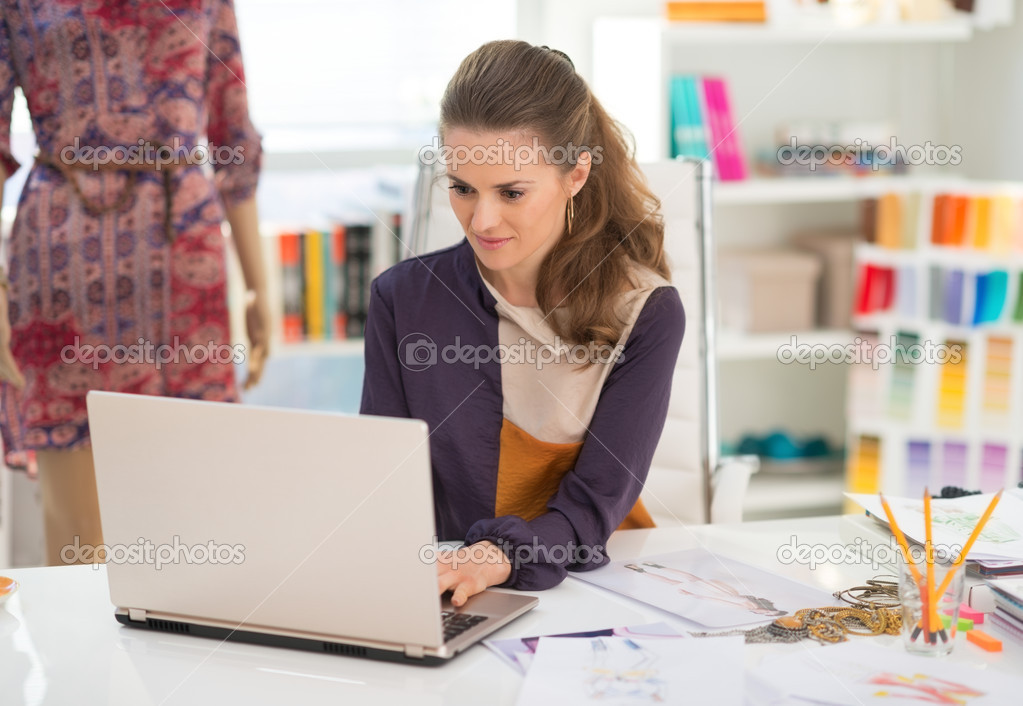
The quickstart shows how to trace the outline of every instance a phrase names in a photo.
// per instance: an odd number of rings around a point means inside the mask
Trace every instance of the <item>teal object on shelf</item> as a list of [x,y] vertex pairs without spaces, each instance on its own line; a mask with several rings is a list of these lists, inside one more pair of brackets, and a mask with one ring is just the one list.
[[740,454],[757,455],[766,458],[778,460],[790,460],[806,458],[819,458],[831,456],[834,452],[827,440],[821,436],[812,437],[803,442],[799,441],[783,431],[775,431],[762,438],[751,435],[744,436],[734,448]]

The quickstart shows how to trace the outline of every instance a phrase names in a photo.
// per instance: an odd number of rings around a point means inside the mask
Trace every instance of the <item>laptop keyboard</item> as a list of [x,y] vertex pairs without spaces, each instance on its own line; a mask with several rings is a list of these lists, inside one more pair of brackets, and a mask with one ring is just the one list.
[[442,611],[443,635],[445,643],[471,628],[486,620],[488,616],[453,612],[454,611]]

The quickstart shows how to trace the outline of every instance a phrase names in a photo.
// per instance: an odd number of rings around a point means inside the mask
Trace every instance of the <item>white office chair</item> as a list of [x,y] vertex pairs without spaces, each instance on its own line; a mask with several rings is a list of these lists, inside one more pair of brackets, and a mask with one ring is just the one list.
[[[714,261],[711,234],[711,168],[709,163],[682,159],[642,165],[650,187],[661,201],[665,227],[666,250],[671,263],[673,284],[677,287],[686,310],[686,332],[673,380],[668,416],[641,498],[658,526],[742,521],[742,503],[751,473],[757,470],[756,456],[719,460],[719,451],[716,389]],[[465,237],[450,207],[443,165],[422,165],[416,184],[408,238],[408,249],[417,254],[453,245]]]

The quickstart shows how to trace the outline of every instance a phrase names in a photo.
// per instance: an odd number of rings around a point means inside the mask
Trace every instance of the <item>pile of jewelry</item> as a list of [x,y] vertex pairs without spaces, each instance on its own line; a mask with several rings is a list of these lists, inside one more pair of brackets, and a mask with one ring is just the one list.
[[897,580],[886,577],[879,577],[867,581],[867,585],[843,590],[833,595],[850,604],[850,607],[836,606],[798,610],[792,615],[779,617],[770,624],[749,630],[737,630],[713,633],[690,633],[696,637],[706,637],[744,634],[746,643],[791,643],[810,638],[822,643],[835,643],[845,641],[848,635],[872,636],[885,634],[896,635],[901,631],[901,616]]

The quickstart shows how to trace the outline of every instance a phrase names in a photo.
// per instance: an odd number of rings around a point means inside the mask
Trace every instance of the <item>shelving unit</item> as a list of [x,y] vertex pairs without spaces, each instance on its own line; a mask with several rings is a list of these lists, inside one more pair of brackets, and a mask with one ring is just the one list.
[[[728,82],[733,115],[752,173],[756,174],[751,155],[773,147],[775,125],[794,119],[889,120],[902,145],[959,144],[957,98],[952,88],[957,50],[970,47],[977,31],[969,16],[956,15],[943,22],[839,27],[827,22],[788,23],[776,15],[765,25],[670,23],[660,18],[660,8],[646,17],[598,16],[593,24],[591,84],[607,110],[632,130],[640,162],[668,158],[670,133],[668,79],[673,73],[722,77]],[[721,437],[729,442],[746,433],[766,433],[781,425],[798,436],[823,433],[839,447],[846,441],[846,394],[848,365],[831,365],[815,369],[778,362],[778,350],[796,336],[800,344],[848,345],[857,335],[852,328],[763,334],[723,331],[719,333]],[[965,170],[944,171],[931,167],[912,168],[909,175],[850,177],[810,174],[793,178],[752,177],[744,181],[715,183],[715,236],[720,246],[770,247],[787,244],[796,232],[861,228],[861,201],[892,193],[903,194],[942,188],[968,188]],[[807,474],[765,473],[750,484],[747,516],[763,517],[836,510],[841,507],[842,472]],[[974,113],[973,126],[983,132],[982,113]]]
[[887,24],[874,24],[851,27],[840,26],[831,21],[795,21],[790,25],[781,21],[759,25],[743,25],[739,23],[672,23],[661,21],[662,32],[666,41],[673,43],[700,44],[765,44],[778,43],[783,44],[850,43],[854,44],[932,42],[967,42],[973,35],[973,24],[966,18],[952,17],[946,20],[931,22],[899,22]]
[[752,178],[744,181],[716,183],[715,202],[716,206],[764,205],[849,202],[878,197],[887,193],[907,193],[921,190],[928,185],[941,184],[949,187],[964,183],[964,180],[956,180],[951,178],[939,179],[932,177],[892,176],[841,177],[826,176],[798,178]]
[[[961,365],[949,366],[956,360],[940,360],[936,354],[910,365],[887,365],[855,372],[859,393],[849,398],[849,445],[855,452],[850,459],[849,481],[857,492],[879,490],[892,495],[917,496],[928,484],[934,491],[945,485],[990,491],[1019,482],[1023,471],[1023,325],[1015,311],[1023,268],[1023,246],[1017,234],[1023,217],[1023,184],[975,182],[951,193],[986,198],[989,209],[997,196],[1015,217],[1011,220],[983,219],[972,214],[982,199],[964,200],[964,221],[946,220],[934,225],[935,199],[943,190],[929,189],[920,194],[919,219],[887,247],[861,244],[855,256],[859,264],[891,268],[896,279],[892,304],[883,311],[853,317],[856,329],[875,332],[881,343],[886,343],[899,333],[913,335],[935,352],[937,345],[965,344]],[[993,272],[1006,273],[1006,286],[996,311],[975,299],[982,288],[973,278]],[[934,229],[957,232],[955,245],[934,243]],[[948,272],[957,272],[962,279],[949,299]],[[898,279],[909,276],[912,287],[899,286]],[[936,274],[940,293],[932,292]]]

